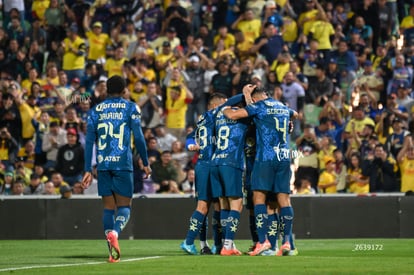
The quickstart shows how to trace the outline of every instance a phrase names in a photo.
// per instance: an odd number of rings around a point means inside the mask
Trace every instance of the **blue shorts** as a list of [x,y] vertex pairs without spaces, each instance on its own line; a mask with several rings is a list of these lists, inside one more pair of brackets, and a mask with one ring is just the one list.
[[289,161],[283,162],[268,161],[266,162],[256,162],[254,166],[251,179],[252,181],[252,190],[268,191],[276,193],[283,193],[290,194],[290,181],[292,173]]
[[132,198],[133,194],[133,172],[124,170],[98,170],[98,195],[103,196],[111,196],[114,194],[116,194],[127,197]]
[[242,182],[243,178],[243,170],[229,166],[218,166],[212,170],[213,179],[212,183],[213,185],[213,197],[230,197],[243,198],[243,186]]
[[197,199],[200,200],[207,201],[211,201],[213,198],[212,185],[211,180],[212,182],[211,169],[215,167],[214,166],[202,165],[204,164],[197,163],[195,167],[195,194]]

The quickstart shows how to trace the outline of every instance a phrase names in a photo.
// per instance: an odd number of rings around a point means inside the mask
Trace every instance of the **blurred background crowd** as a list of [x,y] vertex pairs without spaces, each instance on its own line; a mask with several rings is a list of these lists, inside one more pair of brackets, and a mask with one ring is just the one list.
[[243,86],[248,83],[265,86],[271,96],[282,101],[299,113],[291,139],[296,158],[294,162],[295,176],[291,191],[295,194],[401,192],[411,194],[414,189],[414,148],[412,140],[413,124],[414,6],[413,1],[388,0],[338,1],[298,0],[168,0],[1,0],[0,39],[0,164],[1,177],[0,194],[12,195],[49,194],[96,194],[96,184],[84,191],[80,185],[83,169],[83,150],[88,110],[106,98],[106,79],[114,75],[124,76],[129,87],[123,96],[135,102],[142,109],[142,123],[153,172],[151,179],[143,180],[140,159],[135,159],[135,193],[194,193],[194,164],[197,156],[186,151],[184,145],[186,135],[193,130],[198,116],[206,111],[209,94],[217,92],[230,96],[240,93]]

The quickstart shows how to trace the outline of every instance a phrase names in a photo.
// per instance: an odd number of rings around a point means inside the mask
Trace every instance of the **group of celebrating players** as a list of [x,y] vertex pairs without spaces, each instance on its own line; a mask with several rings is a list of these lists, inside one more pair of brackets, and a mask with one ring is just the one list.
[[[252,256],[262,255],[267,256],[297,255],[292,236],[292,228],[294,212],[290,202],[291,163],[289,145],[289,133],[292,126],[291,122],[298,114],[280,102],[270,97],[264,88],[249,84],[243,87],[243,93],[228,99],[222,94],[212,94],[209,100],[208,111],[200,117],[195,130],[188,136],[186,147],[191,151],[198,151],[198,159],[195,167],[197,206],[191,217],[186,239],[180,245],[181,249],[192,255],[199,254],[194,243],[196,236],[200,235],[201,254],[219,254],[225,256],[242,255],[233,242],[237,231],[243,206],[243,196],[246,195],[246,208],[250,210],[249,221],[253,244],[247,253]],[[210,250],[206,240],[207,215],[211,204],[215,205],[212,224],[214,239],[214,244]],[[282,236],[282,245],[278,247],[279,231]]]
[[[201,254],[242,255],[233,242],[237,231],[243,206],[243,194],[247,194],[247,207],[250,211],[250,228],[253,244],[248,254],[252,256],[261,255],[298,255],[292,239],[293,208],[290,203],[290,193],[291,165],[289,145],[289,133],[292,128],[291,120],[297,118],[297,113],[278,101],[268,96],[264,88],[249,84],[243,87],[243,93],[228,99],[222,94],[212,94],[209,100],[209,110],[199,118],[196,128],[187,141],[187,150],[198,151],[198,159],[195,167],[197,206],[190,219],[190,223],[186,238],[180,245],[181,249],[192,255],[199,254],[193,242],[200,234]],[[144,166],[143,170],[148,177],[151,173],[145,142],[140,125],[141,113],[135,104],[122,97],[126,84],[124,79],[118,76],[113,76],[107,80],[108,98],[91,110],[88,117],[85,151],[85,174],[82,182],[83,188],[88,188],[92,180],[92,162],[93,148],[96,148],[98,191],[103,201],[103,226],[109,249],[109,262],[119,262],[121,255],[118,237],[129,220],[133,193],[133,174],[131,136],[134,135],[134,142]],[[207,215],[212,202],[214,209],[212,225],[214,233],[214,246],[210,249],[206,240]],[[283,237],[280,249],[278,247],[279,231]]]

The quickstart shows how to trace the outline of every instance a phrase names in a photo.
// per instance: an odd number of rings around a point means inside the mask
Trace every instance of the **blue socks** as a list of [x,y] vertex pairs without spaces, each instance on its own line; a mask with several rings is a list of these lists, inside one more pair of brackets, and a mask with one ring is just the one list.
[[194,243],[194,241],[200,231],[200,229],[203,224],[205,217],[203,214],[197,211],[194,211],[193,214],[190,219],[190,222],[186,238],[186,244],[189,245],[193,245]]
[[225,239],[228,240],[234,240],[235,234],[237,232],[238,226],[240,222],[240,212],[234,210],[230,210],[229,213],[227,220],[226,228],[226,232]]
[[115,210],[105,209],[103,211],[103,215],[102,219],[104,231],[105,237],[108,232],[113,230],[115,221],[114,218]]
[[129,206],[123,206],[118,208],[113,229],[118,233],[118,237],[124,228],[128,222],[130,217],[130,212],[131,210]]
[[258,241],[258,237],[256,227],[255,220],[255,216],[253,215],[249,215],[249,224],[250,232],[253,243],[259,242]]
[[283,239],[282,243],[289,242],[291,241],[292,230],[294,214],[293,209],[290,205],[289,207],[284,207],[280,209],[280,219],[282,224],[283,232]]
[[275,213],[268,216],[268,231],[267,233],[268,239],[272,246],[271,250],[276,250],[278,246],[277,243],[279,235],[278,233],[279,231],[279,227],[278,229],[279,223],[279,218],[278,214]]
[[220,216],[220,211],[214,211],[213,213],[212,226],[214,242],[214,245],[217,247],[221,247],[222,245],[222,239],[223,237],[221,233]]
[[255,220],[257,233],[258,235],[258,239],[260,243],[264,243],[266,240],[266,236],[268,228],[268,220],[267,209],[265,204],[259,204],[254,206]]

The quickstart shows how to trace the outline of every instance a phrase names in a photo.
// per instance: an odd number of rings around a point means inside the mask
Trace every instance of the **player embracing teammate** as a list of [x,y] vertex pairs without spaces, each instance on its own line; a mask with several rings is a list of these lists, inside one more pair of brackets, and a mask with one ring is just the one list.
[[[224,242],[220,255],[242,255],[235,247],[233,240],[238,226],[242,204],[242,173],[246,166],[242,164],[244,160],[244,142],[249,123],[248,118],[252,118],[256,129],[256,152],[254,164],[250,176],[250,185],[253,195],[254,223],[251,227],[251,232],[256,231],[258,240],[249,255],[297,255],[292,239],[293,209],[290,203],[290,196],[291,162],[289,144],[289,137],[290,121],[297,117],[297,113],[278,101],[268,96],[264,88],[249,84],[243,87],[243,95],[247,106],[243,108],[234,108],[229,104],[220,107],[215,116],[215,129],[209,133],[215,142],[209,145],[215,146],[212,164],[216,165],[209,170],[212,175],[213,197],[220,197],[222,211],[220,216]],[[277,230],[281,230],[283,238],[281,247],[277,251]],[[274,201],[273,206],[268,209],[266,205],[270,201]]]

